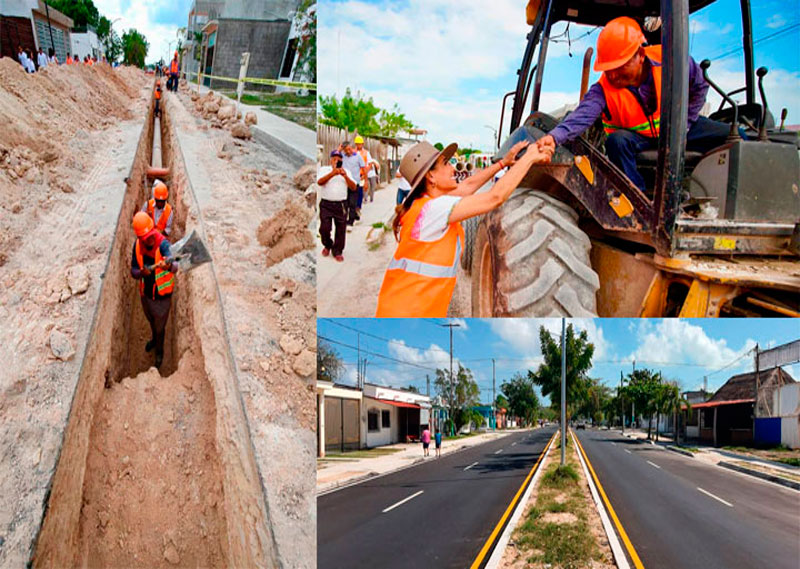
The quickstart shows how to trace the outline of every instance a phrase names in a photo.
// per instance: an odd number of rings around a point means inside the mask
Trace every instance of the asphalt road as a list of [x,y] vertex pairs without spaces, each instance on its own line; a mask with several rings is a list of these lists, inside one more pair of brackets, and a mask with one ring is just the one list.
[[800,565],[800,492],[758,480],[650,445],[623,437],[617,431],[575,431],[612,505],[646,569],[670,568],[701,569],[798,569]]
[[555,426],[514,434],[437,459],[430,459],[423,464],[319,497],[317,501],[318,529],[318,568],[323,569],[350,569],[358,567],[464,569],[470,566],[554,432]]

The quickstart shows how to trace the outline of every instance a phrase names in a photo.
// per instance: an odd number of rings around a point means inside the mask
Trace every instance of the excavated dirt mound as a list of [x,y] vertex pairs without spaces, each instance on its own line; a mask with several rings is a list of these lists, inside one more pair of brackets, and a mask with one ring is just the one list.
[[257,239],[261,245],[268,248],[267,257],[267,267],[271,266],[306,249],[314,248],[314,238],[307,227],[313,215],[313,211],[297,201],[291,201],[281,210],[273,216],[261,223],[257,231]]

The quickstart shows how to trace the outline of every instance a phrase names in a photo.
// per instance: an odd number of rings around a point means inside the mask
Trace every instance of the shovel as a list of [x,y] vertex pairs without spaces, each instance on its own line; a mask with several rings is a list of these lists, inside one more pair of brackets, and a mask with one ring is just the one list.
[[[212,260],[210,255],[205,245],[194,230],[189,234],[171,245],[171,257],[167,261],[167,265],[171,262],[177,263],[181,271],[188,271],[193,269]],[[156,267],[147,267],[151,270]]]

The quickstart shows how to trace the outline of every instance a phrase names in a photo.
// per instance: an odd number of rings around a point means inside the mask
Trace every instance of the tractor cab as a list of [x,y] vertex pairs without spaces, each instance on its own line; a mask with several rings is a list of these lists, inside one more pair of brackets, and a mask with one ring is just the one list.
[[[498,137],[502,136],[506,102],[511,97],[510,135],[500,146],[497,159],[519,140],[535,141],[557,126],[559,119],[539,110],[552,27],[559,21],[598,27],[619,16],[633,17],[641,26],[649,45],[662,45],[662,83],[658,146],[635,157],[647,189],[642,191],[605,155],[605,134],[600,121],[581,136],[558,147],[551,164],[532,166],[517,192],[535,192],[543,201],[566,207],[574,214],[578,230],[591,240],[590,264],[597,282],[586,271],[566,269],[580,256],[574,251],[585,241],[575,238],[571,259],[551,253],[536,258],[538,265],[553,260],[574,277],[568,292],[559,293],[579,302],[558,301],[553,295],[563,276],[542,281],[539,269],[534,267],[530,277],[518,277],[525,264],[518,252],[529,247],[507,229],[509,219],[524,219],[523,212],[490,214],[483,220],[486,236],[476,227],[471,230],[484,251],[469,252],[473,282],[473,315],[502,315],[599,314],[603,316],[720,316],[800,315],[800,136],[783,128],[785,110],[776,124],[763,83],[767,68],[754,69],[750,0],[740,0],[745,65],[741,86],[727,93],[714,81],[714,67],[708,59],[699,62],[705,79],[723,102],[708,118],[730,124],[730,133],[723,144],[705,153],[686,151],[689,80],[689,15],[715,0],[529,0],[526,14],[530,30],[515,89],[504,96]],[[584,56],[581,96],[587,91],[592,48]],[[526,296],[547,284],[545,309]],[[591,287],[596,289],[596,307],[591,308]],[[740,105],[732,97],[742,92],[745,100]]]

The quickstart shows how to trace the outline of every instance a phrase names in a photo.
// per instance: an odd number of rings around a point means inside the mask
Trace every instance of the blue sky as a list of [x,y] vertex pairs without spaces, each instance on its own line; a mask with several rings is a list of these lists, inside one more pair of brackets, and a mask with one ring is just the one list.
[[138,0],[134,2],[130,0],[95,0],[94,2],[100,13],[113,22],[114,28],[120,36],[127,29],[134,28],[144,34],[150,45],[146,59],[146,63],[153,63],[162,58],[166,60],[171,59],[171,52],[175,50],[177,29],[188,25],[188,15],[192,5],[192,0],[179,0],[168,2],[153,0]]
[[[525,0],[496,0],[492,2],[463,2],[459,0],[412,0],[406,2],[343,0],[321,0],[319,4],[318,49],[318,75],[321,95],[342,94],[347,87],[372,97],[383,108],[397,103],[416,125],[428,129],[431,141],[452,141],[489,150],[493,142],[492,128],[498,127],[502,95],[514,89],[528,29],[524,19]],[[754,39],[779,34],[755,45],[755,65],[771,69],[765,81],[768,101],[777,117],[782,107],[789,108],[788,125],[800,123],[800,0],[761,0],[753,3]],[[719,0],[690,17],[690,52],[697,60],[712,59],[711,77],[728,91],[743,85],[741,43],[740,0]],[[546,112],[577,101],[583,52],[595,44],[597,32],[576,41],[551,45],[541,108]],[[570,37],[574,40],[591,29],[570,26]],[[714,110],[720,102],[716,94],[708,96]],[[554,35],[565,28],[563,23],[554,28]]]
[[[560,335],[560,319],[317,319],[318,335],[339,343],[332,345],[347,365],[347,372],[342,382],[355,383],[356,350],[347,346],[360,346],[367,360],[367,382],[398,387],[415,386],[424,392],[426,374],[434,377],[436,368],[449,368],[449,332],[442,324],[455,321],[463,326],[454,330],[454,360],[471,369],[482,391],[481,398],[485,401],[491,398],[492,372],[491,358],[496,358],[497,387],[514,373],[536,368],[541,361],[538,327],[543,326]],[[616,386],[621,371],[630,373],[634,358],[637,366],[660,370],[668,380],[677,380],[684,390],[702,387],[704,374],[708,376],[708,389],[715,390],[732,375],[754,369],[752,354],[746,354],[758,343],[761,349],[800,339],[800,323],[790,319],[621,319],[573,320],[577,328],[586,330],[595,347],[594,364],[591,375]],[[800,365],[785,367],[792,376],[800,380]]]

